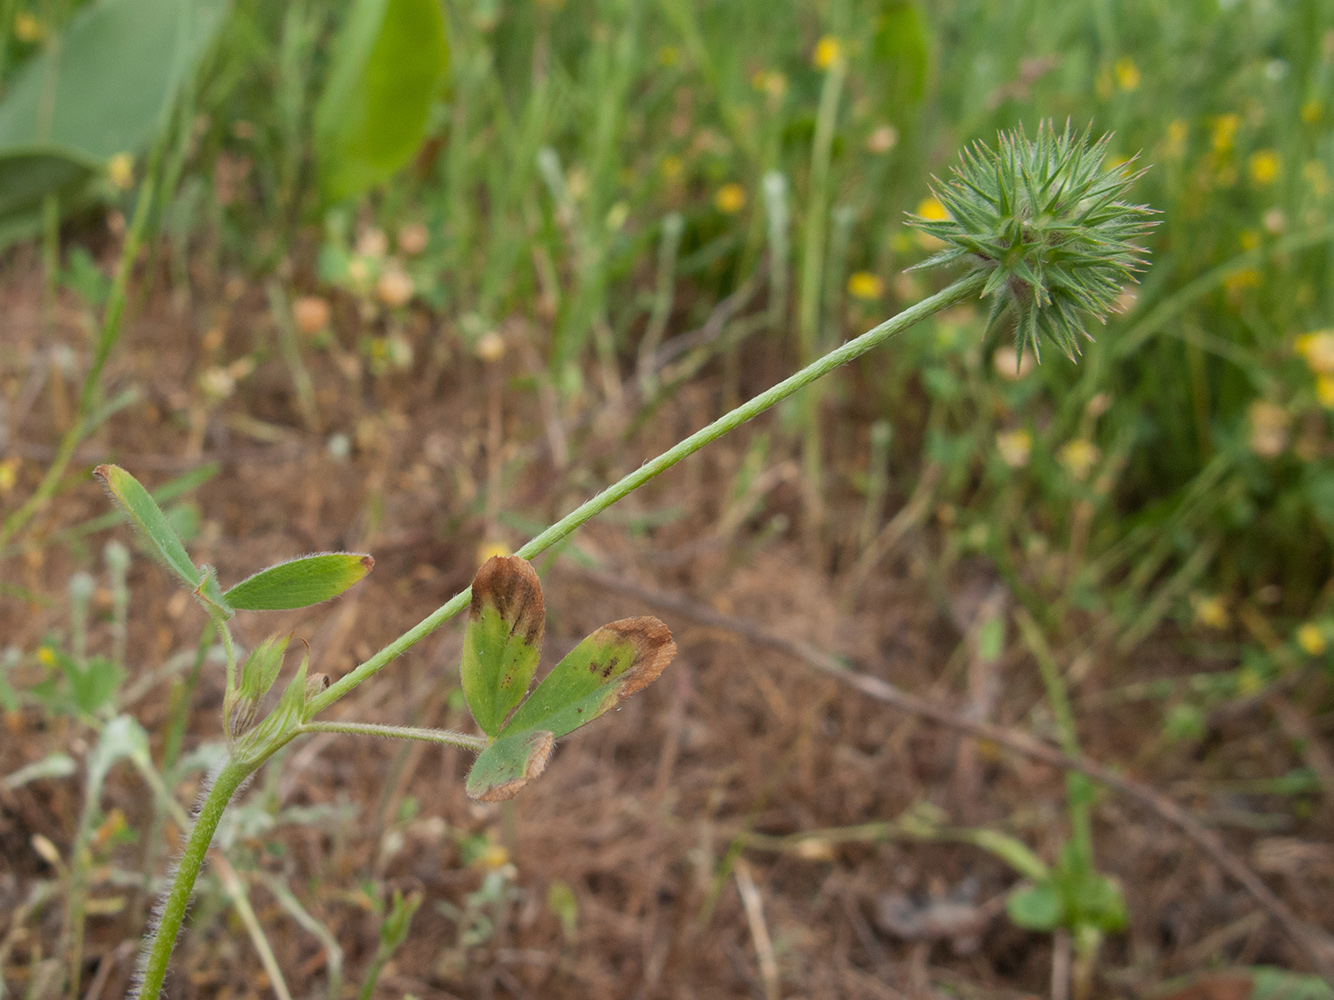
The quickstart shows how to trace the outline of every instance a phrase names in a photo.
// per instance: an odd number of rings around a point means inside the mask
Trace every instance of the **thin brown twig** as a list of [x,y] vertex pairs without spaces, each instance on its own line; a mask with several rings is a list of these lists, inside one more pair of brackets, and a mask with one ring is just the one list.
[[754,622],[721,613],[687,598],[639,585],[616,575],[563,564],[563,571],[601,587],[681,613],[704,625],[721,629],[799,659],[820,672],[838,678],[872,698],[901,710],[1005,747],[1030,758],[1064,770],[1073,770],[1134,800],[1186,835],[1221,869],[1243,886],[1295,942],[1323,978],[1334,985],[1334,943],[1327,934],[1303,920],[1240,858],[1227,849],[1219,837],[1179,804],[1146,784],[1124,776],[1086,755],[1071,756],[1025,733],[991,723],[964,718],[948,708],[902,690],[877,677],[855,671],[831,655],[811,645],[779,637]]

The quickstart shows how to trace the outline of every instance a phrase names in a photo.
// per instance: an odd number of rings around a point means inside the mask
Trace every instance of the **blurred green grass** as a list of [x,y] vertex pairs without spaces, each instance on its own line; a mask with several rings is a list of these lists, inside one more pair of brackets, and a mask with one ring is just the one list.
[[[239,0],[199,77],[183,170],[162,217],[174,246],[258,278],[287,273],[304,234],[319,232],[319,282],[381,309],[410,300],[443,314],[470,347],[516,315],[527,319],[554,389],[570,406],[612,388],[618,372],[662,337],[697,328],[739,289],[746,300],[719,337],[725,395],[755,391],[736,361],[743,338],[782,369],[918,298],[936,278],[906,272],[931,249],[901,224],[904,211],[930,211],[929,175],[945,173],[962,145],[1047,119],[1115,131],[1115,155],[1153,165],[1134,195],[1162,212],[1145,281],[1075,366],[1057,356],[1018,376],[1005,328],[984,335],[980,313],[962,309],[914,333],[796,414],[809,476],[883,493],[884,469],[847,470],[821,451],[821,435],[855,434],[862,456],[872,423],[890,427],[891,493],[904,500],[926,468],[938,477],[928,499],[948,538],[947,556],[985,553],[1041,622],[1059,630],[1086,612],[1127,652],[1165,620],[1246,646],[1237,690],[1248,690],[1326,647],[1334,632],[1330,569],[1334,531],[1334,337],[1308,336],[1334,324],[1329,181],[1334,170],[1334,10],[1319,2],[955,0],[927,5],[895,0],[688,0],[447,3],[451,75],[415,163],[365,200],[324,210],[312,179],[311,120],[342,8],[317,0],[282,6]],[[51,8],[12,6],[7,73],[22,65]],[[393,337],[369,340],[371,367],[385,370],[411,357]],[[834,541],[854,550],[866,530]]]

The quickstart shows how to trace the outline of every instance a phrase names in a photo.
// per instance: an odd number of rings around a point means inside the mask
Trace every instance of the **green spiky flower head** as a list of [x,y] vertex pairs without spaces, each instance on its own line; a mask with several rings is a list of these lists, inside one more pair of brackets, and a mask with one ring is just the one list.
[[937,180],[931,192],[950,216],[944,220],[910,216],[910,224],[944,242],[945,248],[920,264],[919,268],[962,261],[988,276],[982,295],[993,299],[987,327],[1009,306],[1014,312],[1016,349],[1021,358],[1026,345],[1040,358],[1040,339],[1045,336],[1073,361],[1079,351],[1080,336],[1092,339],[1084,327],[1089,316],[1103,323],[1125,285],[1142,269],[1146,252],[1137,242],[1153,225],[1153,209],[1122,200],[1133,182],[1144,172],[1132,170],[1133,161],[1104,168],[1103,162],[1111,135],[1090,142],[1090,130],[1076,136],[1068,124],[1061,134],[1045,122],[1031,141],[1022,130],[1000,134],[996,151],[979,142],[965,151],[947,183]]

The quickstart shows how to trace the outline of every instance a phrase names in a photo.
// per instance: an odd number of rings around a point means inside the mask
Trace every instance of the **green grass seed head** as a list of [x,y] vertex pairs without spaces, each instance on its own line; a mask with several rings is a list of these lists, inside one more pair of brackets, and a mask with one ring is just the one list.
[[988,325],[1009,307],[1014,311],[1016,348],[1021,358],[1026,345],[1040,356],[1040,340],[1045,336],[1073,361],[1089,316],[1102,323],[1123,289],[1142,268],[1146,251],[1137,241],[1153,227],[1153,209],[1122,200],[1142,170],[1133,170],[1132,161],[1103,166],[1111,135],[1090,142],[1090,130],[1076,136],[1069,124],[1059,134],[1050,123],[1043,123],[1033,141],[1022,130],[1001,133],[995,150],[979,142],[965,151],[948,182],[937,181],[932,192],[947,218],[910,217],[910,224],[944,243],[945,247],[917,267],[929,267],[963,261],[974,270],[988,274],[983,294],[993,300]]

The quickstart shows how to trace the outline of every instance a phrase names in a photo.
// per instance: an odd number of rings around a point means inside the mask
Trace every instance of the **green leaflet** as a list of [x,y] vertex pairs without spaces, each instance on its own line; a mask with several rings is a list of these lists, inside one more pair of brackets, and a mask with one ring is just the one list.
[[524,730],[549,730],[559,739],[601,715],[626,697],[655,680],[675,654],[676,647],[666,626],[654,617],[634,617],[604,625],[586,638],[557,665],[516,712],[502,731],[502,736]]
[[314,138],[320,185],[325,201],[334,202],[352,198],[389,178],[412,158],[426,133],[432,104],[441,88],[449,62],[445,24],[439,0],[355,0],[334,47],[329,77],[314,114]]
[[466,792],[472,798],[482,801],[499,801],[511,798],[526,784],[541,774],[547,764],[554,742],[554,735],[548,731],[529,731],[501,737],[481,752],[470,771],[466,783]]
[[157,504],[140,483],[126,471],[115,465],[104,464],[94,469],[94,475],[101,479],[113,499],[129,514],[162,562],[194,591],[204,582],[205,574],[192,563],[178,536]]
[[525,696],[538,664],[544,631],[544,607],[539,579],[529,563],[518,557],[491,557],[474,577],[468,625],[465,634],[461,665],[462,685],[470,709],[480,728],[490,737],[496,737],[506,717]]
[[262,570],[227,590],[223,596],[230,607],[236,610],[283,610],[307,607],[337,596],[365,577],[375,563],[370,555],[355,553],[326,553],[298,558]]
[[480,569],[474,580],[469,623],[465,636],[461,668],[464,692],[474,717],[491,741],[475,762],[465,786],[470,797],[486,801],[507,799],[544,770],[555,740],[590,722],[658,677],[677,650],[667,627],[655,617],[634,617],[604,625],[586,638],[565,657],[524,701],[539,659],[544,625],[544,609],[540,583],[531,566],[520,557],[493,557]]

